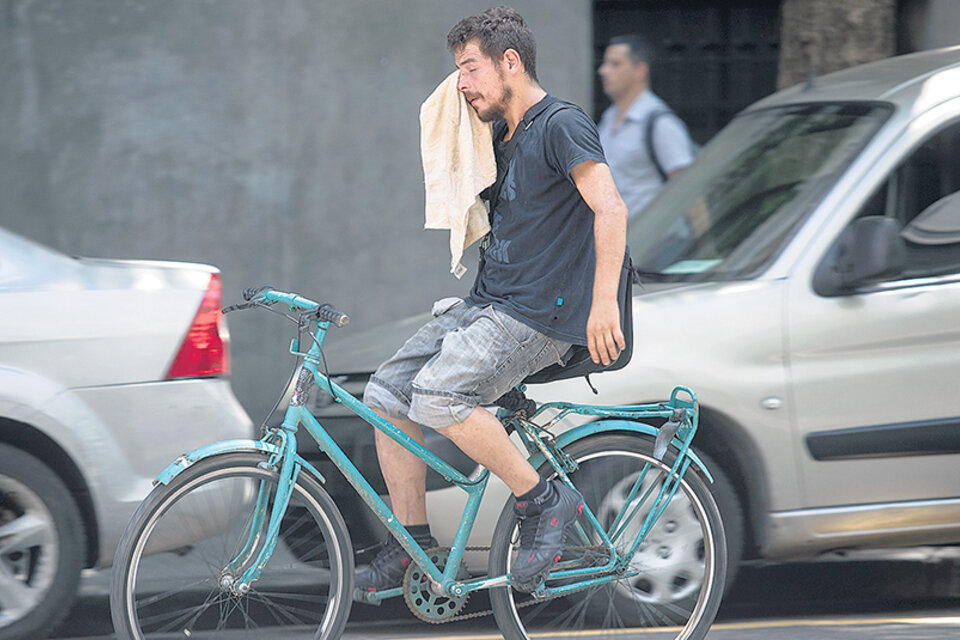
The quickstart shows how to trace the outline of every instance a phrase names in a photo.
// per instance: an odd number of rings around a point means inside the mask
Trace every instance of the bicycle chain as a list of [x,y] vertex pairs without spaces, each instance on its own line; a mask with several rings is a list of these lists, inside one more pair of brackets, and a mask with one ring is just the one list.
[[[492,609],[467,614],[458,615],[445,619],[436,619],[425,616],[407,603],[409,610],[419,619],[428,623],[437,625],[480,618],[494,614]],[[546,598],[537,598],[533,597],[530,601],[515,605],[516,610],[543,603],[563,596],[558,595]],[[596,546],[586,546],[566,547],[570,549],[582,549],[600,551],[605,551],[605,549],[601,544]],[[474,547],[468,546],[463,551],[480,552],[489,552],[491,547]],[[561,594],[564,596],[591,588],[592,585]],[[441,551],[449,552],[450,547],[439,547]]]

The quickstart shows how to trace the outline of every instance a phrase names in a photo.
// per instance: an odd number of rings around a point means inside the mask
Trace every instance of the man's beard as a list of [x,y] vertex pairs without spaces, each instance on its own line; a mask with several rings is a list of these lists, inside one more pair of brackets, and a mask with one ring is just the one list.
[[506,109],[508,104],[512,98],[513,94],[512,89],[508,86],[504,86],[500,100],[496,103],[492,105],[482,112],[478,110],[477,113],[481,121],[486,122],[494,122],[504,118]]

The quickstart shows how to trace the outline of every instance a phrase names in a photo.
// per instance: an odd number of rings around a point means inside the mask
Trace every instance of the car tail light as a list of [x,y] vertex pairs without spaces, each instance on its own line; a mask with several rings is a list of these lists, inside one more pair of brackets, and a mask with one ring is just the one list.
[[167,374],[167,379],[207,377],[229,374],[229,337],[224,324],[221,312],[221,282],[219,274],[212,274],[206,291],[193,321]]

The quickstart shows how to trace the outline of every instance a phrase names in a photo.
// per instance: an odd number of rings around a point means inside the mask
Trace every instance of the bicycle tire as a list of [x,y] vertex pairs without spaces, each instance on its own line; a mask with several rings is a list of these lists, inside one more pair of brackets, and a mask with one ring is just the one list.
[[[629,565],[640,573],[541,602],[510,587],[491,588],[491,603],[500,632],[509,640],[523,640],[552,631],[563,631],[563,637],[594,636],[600,631],[606,639],[633,636],[642,628],[645,637],[699,640],[705,636],[715,617],[723,594],[726,571],[725,539],[720,514],[706,482],[691,465],[675,495]],[[569,476],[601,523],[608,529],[621,507],[636,505],[637,497],[627,505],[625,498],[644,464],[652,464],[643,485],[644,491],[652,483],[661,483],[675,457],[671,450],[662,464],[653,457],[653,437],[631,434],[599,434],[569,445],[565,452],[578,463],[578,469]],[[515,551],[517,527],[511,497],[503,509],[493,534],[489,563],[490,576],[509,573]],[[594,551],[582,551],[582,541],[572,541],[569,533],[567,543],[581,545],[581,549],[567,548],[561,560],[594,558],[590,562],[602,565],[607,561]],[[649,509],[650,497],[627,525],[627,530],[637,532]],[[555,473],[551,466],[539,469],[547,478]],[[650,633],[653,627],[661,629],[662,633]]]
[[[339,510],[318,481],[304,471],[298,474],[273,555],[244,596],[221,586],[225,567],[249,538],[255,496],[260,485],[275,491],[279,475],[259,465],[267,460],[264,454],[241,452],[215,456],[198,462],[174,478],[168,485],[158,485],[146,498],[129,523],[116,552],[110,600],[115,633],[120,640],[147,640],[171,636],[209,639],[243,637],[239,629],[254,630],[254,637],[277,637],[285,627],[314,630],[314,640],[338,639],[344,630],[351,607],[354,566],[350,536]],[[291,553],[283,541],[292,531],[301,541],[306,535],[317,541],[313,557]],[[266,532],[266,522],[256,531]],[[251,557],[262,547],[262,538]]]

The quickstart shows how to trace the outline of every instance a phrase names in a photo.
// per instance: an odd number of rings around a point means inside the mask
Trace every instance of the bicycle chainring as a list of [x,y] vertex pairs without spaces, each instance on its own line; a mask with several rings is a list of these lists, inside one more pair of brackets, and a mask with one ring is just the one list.
[[[437,624],[452,621],[466,604],[470,594],[458,597],[453,597],[436,593],[428,574],[415,563],[411,563],[407,569],[403,582],[403,596],[408,607],[416,617],[426,622]],[[437,547],[426,550],[427,555],[442,572],[448,559],[450,549]],[[455,578],[459,580],[469,577],[466,565],[462,562]]]

